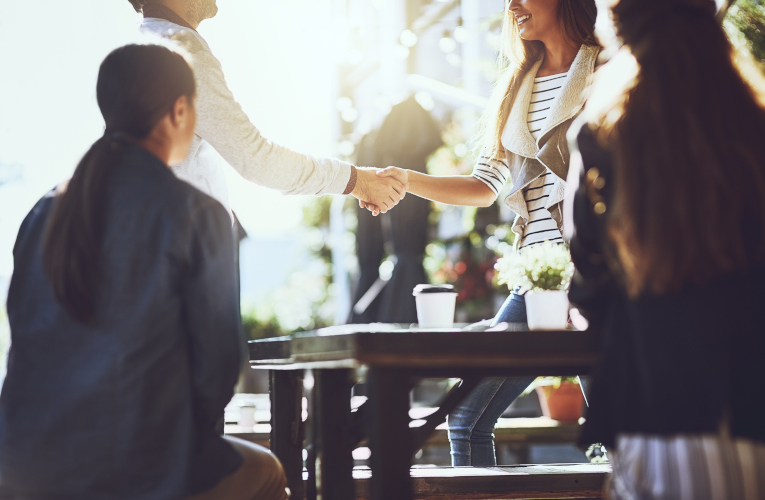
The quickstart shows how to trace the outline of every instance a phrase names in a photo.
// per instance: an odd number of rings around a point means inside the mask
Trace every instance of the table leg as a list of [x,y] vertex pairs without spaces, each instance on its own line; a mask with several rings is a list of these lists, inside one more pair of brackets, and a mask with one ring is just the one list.
[[307,399],[307,419],[305,423],[305,445],[306,455],[305,465],[306,469],[304,485],[305,491],[305,500],[317,500],[316,464],[315,457],[315,427],[313,423],[315,413],[314,376],[314,371],[310,369],[306,369],[304,375],[304,395]]
[[353,479],[353,467],[351,425],[351,407],[350,403],[353,371],[345,369],[328,369],[324,370],[313,370],[314,384],[311,407],[314,412],[310,415],[316,466],[317,500],[355,500],[355,489]]
[[368,429],[371,450],[372,482],[372,500],[411,500],[413,497],[410,474],[412,459],[410,451],[411,443],[411,435],[409,427],[409,402],[410,378],[404,369],[378,368],[370,368],[367,379],[369,412]]
[[277,456],[283,465],[293,500],[302,500],[304,496],[303,475],[303,446],[304,430],[302,420],[302,401],[303,381],[302,372],[298,370],[271,370],[270,375],[271,427],[270,443],[272,452]]

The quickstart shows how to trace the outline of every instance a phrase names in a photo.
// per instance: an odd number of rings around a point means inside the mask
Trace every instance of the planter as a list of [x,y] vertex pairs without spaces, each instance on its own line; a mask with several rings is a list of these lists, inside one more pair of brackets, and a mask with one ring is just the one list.
[[568,317],[569,303],[566,292],[561,290],[556,290],[552,291],[547,291],[531,292],[527,293],[525,297],[528,325],[530,330],[561,330],[566,328],[568,323]]
[[555,420],[566,421],[577,421],[582,415],[584,400],[581,388],[577,384],[567,381],[562,381],[559,387],[549,386],[541,386],[536,389],[540,399],[543,415]]

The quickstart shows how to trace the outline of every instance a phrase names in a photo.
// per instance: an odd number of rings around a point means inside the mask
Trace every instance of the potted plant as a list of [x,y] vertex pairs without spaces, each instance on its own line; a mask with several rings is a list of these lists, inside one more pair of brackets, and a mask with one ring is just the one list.
[[552,419],[562,421],[578,421],[582,414],[584,399],[577,377],[541,377],[536,380],[534,384],[540,403],[543,415]]
[[496,265],[500,284],[507,284],[510,289],[518,289],[519,293],[526,293],[525,297],[528,325],[531,330],[554,330],[566,328],[568,321],[568,311],[569,305],[566,291],[573,275],[574,268],[568,248],[563,244],[547,242],[531,246],[518,253],[512,253],[501,258]]

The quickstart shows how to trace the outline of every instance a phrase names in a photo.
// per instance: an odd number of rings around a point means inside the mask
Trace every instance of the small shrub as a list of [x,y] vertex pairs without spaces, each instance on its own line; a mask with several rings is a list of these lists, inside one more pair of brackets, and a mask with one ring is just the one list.
[[567,289],[573,275],[574,268],[567,246],[559,243],[546,242],[528,247],[520,252],[507,254],[498,261],[496,267],[500,284],[506,284],[511,289],[519,288],[521,292],[528,292]]

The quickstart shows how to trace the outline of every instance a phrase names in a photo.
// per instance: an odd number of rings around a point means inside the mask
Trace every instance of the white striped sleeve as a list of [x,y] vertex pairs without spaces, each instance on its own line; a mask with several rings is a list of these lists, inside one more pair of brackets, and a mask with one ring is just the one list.
[[509,177],[510,173],[508,166],[503,161],[482,155],[479,158],[475,166],[472,176],[483,182],[498,196]]

